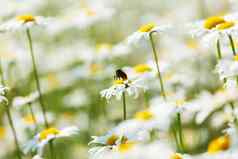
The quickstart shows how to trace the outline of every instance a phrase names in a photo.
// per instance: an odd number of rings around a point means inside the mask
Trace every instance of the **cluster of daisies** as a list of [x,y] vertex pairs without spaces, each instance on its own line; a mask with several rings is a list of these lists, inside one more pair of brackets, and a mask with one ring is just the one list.
[[[158,56],[154,35],[159,35],[170,31],[173,26],[167,25],[158,26],[154,23],[149,23],[143,26],[137,31],[128,37],[128,44],[138,47],[150,48],[153,55],[153,61],[133,67],[125,67],[115,71],[114,80],[111,87],[100,92],[101,96],[105,98],[108,102],[115,96],[117,99],[122,101],[121,108],[123,113],[122,122],[102,136],[92,136],[92,140],[89,144],[90,148],[89,152],[90,158],[96,159],[101,158],[136,158],[134,159],[145,158],[183,159],[202,158],[200,159],[213,158],[217,158],[221,159],[238,157],[237,144],[237,135],[238,129],[236,101],[237,97],[238,73],[237,75],[238,58],[236,48],[237,44],[235,39],[237,38],[237,13],[225,16],[214,16],[192,24],[187,25],[191,32],[192,36],[200,38],[202,42],[208,44],[216,50],[216,65],[213,71],[218,75],[223,86],[216,93],[202,92],[194,98],[189,98],[184,91],[173,92],[166,82],[170,80],[164,80],[167,65],[159,62],[163,62]],[[190,122],[196,122],[199,126],[209,120],[210,116],[218,110],[223,110],[226,118],[222,122],[227,124],[222,131],[222,135],[210,141],[205,152],[194,155],[190,152],[190,148],[188,142],[189,134],[184,132],[184,125]],[[149,102],[144,99],[144,108],[134,114],[133,118],[127,118],[127,109],[126,96],[134,96],[136,99],[141,93],[145,98],[147,93],[152,90],[160,84],[160,89],[159,94],[153,97]],[[167,68],[171,68],[173,64],[168,64]],[[214,125],[220,125],[216,119]],[[176,56],[181,56],[179,51]]]
[[[86,149],[88,158],[93,159],[142,159],[158,159],[237,159],[238,155],[238,86],[238,40],[238,13],[209,17],[203,20],[186,24],[175,24],[153,22],[145,24],[127,38],[116,31],[116,34],[111,34],[115,24],[108,28],[101,24],[118,16],[121,8],[112,8],[104,6],[100,3],[90,6],[84,1],[80,1],[80,9],[73,5],[58,17],[35,16],[31,14],[21,14],[10,20],[0,24],[0,32],[3,37],[13,36],[10,46],[14,48],[0,56],[0,75],[1,79],[0,92],[0,101],[5,119],[0,127],[0,145],[7,147],[12,156],[0,151],[0,157],[23,159],[27,158],[38,159],[61,159],[67,151],[68,146],[64,139],[85,140],[88,144]],[[62,103],[67,106],[64,110],[71,110],[62,113],[56,104],[56,111],[51,106],[50,100],[57,100],[58,104]],[[105,35],[105,31],[109,32],[108,39],[114,36],[119,39],[115,43],[102,42],[101,35]],[[83,146],[76,145],[72,155],[76,158],[81,158]],[[101,37],[99,41],[90,42],[97,36]],[[37,4],[39,11],[44,3],[38,2]],[[26,43],[18,42],[24,36]],[[61,97],[58,103],[58,98],[52,98],[55,94]],[[11,137],[7,137],[6,132],[11,132]],[[28,52],[23,48],[24,43],[27,47]],[[1,141],[5,139],[11,139],[5,143]],[[79,135],[87,134],[80,139]],[[42,55],[38,52],[48,52]],[[61,96],[63,90],[66,95]],[[42,32],[47,33],[45,38]],[[115,5],[120,5],[119,0]],[[97,29],[100,24],[102,29]],[[41,40],[47,44],[41,44]],[[73,92],[68,91],[76,88]],[[126,66],[127,62],[132,64]],[[51,37],[55,42],[50,41]],[[73,39],[69,36],[73,34]],[[13,49],[15,53],[10,53]],[[27,52],[27,56],[22,52]]]
[[[25,97],[15,97],[12,101],[12,97],[10,96],[11,90],[6,85],[6,81],[4,75],[4,71],[1,67],[1,83],[2,81],[1,90],[1,103],[5,108],[10,127],[14,137],[15,147],[16,145],[17,152],[16,156],[20,159],[24,158],[23,154],[32,156],[32,158],[36,159],[40,159],[44,157],[46,152],[45,151],[48,145],[51,153],[51,157],[54,158],[55,153],[54,148],[54,141],[57,139],[70,137],[78,134],[80,129],[76,126],[72,126],[60,129],[53,127],[49,122],[47,116],[46,111],[43,94],[40,84],[36,61],[34,54],[33,41],[31,35],[31,29],[35,26],[42,26],[47,24],[47,19],[42,17],[34,16],[30,15],[22,15],[18,16],[12,20],[1,25],[1,32],[13,32],[21,30],[21,31],[25,32],[27,36],[32,63],[35,81],[36,83],[37,91]],[[31,129],[33,130],[31,136],[33,138],[23,145],[20,145],[15,126],[15,121],[12,116],[10,108],[12,106],[17,109],[22,109],[27,106],[31,114],[25,118],[26,121],[32,124]],[[32,107],[32,104],[37,101],[38,99],[39,101],[42,114],[42,119],[38,121],[35,113]]]

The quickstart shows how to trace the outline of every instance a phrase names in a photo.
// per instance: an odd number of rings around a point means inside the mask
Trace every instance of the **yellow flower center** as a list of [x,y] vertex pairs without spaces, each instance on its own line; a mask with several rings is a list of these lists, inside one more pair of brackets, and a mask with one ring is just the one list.
[[40,135],[39,139],[40,137],[40,141],[47,139],[48,136],[51,135],[56,135],[60,133],[60,130],[59,130],[55,128],[49,128],[44,130],[40,133],[39,137]]
[[236,23],[229,21],[231,22],[226,22],[218,24],[216,27],[218,30],[223,30],[228,29],[234,26],[235,24]]
[[208,153],[213,154],[221,151],[226,150],[229,148],[230,144],[230,140],[229,136],[225,135],[226,136],[222,136],[210,142],[209,146],[208,147]]
[[35,21],[35,17],[29,14],[30,15],[21,15],[16,17],[17,20],[22,22],[25,23],[30,22],[34,22]]
[[223,17],[215,16],[214,17],[210,17],[206,19],[204,23],[204,27],[207,29],[211,29],[215,28],[218,24],[224,23],[225,21]]
[[146,64],[138,64],[140,65],[136,65],[133,69],[136,71],[134,72],[141,73],[150,72],[152,70],[150,66]]
[[146,111],[141,111],[136,113],[135,116],[136,119],[139,120],[146,121],[151,120],[154,116],[154,114],[148,110],[144,110]]
[[185,104],[185,100],[183,99],[179,99],[177,100],[176,101],[176,106],[181,106]]
[[116,79],[115,81],[114,79],[114,83],[115,85],[120,84],[124,84],[124,80],[120,79]]
[[149,23],[145,25],[144,25],[139,28],[139,32],[150,32],[156,25],[153,23]]
[[118,148],[118,151],[122,153],[128,152],[130,150],[135,146],[135,143],[133,142],[127,142],[120,144]]
[[104,43],[96,45],[96,51],[99,52],[102,50],[111,50],[112,49],[112,45],[107,43]]
[[35,119],[32,115],[28,114],[30,115],[26,115],[23,119],[27,124],[31,125],[36,123]]
[[234,60],[238,62],[238,55],[235,55],[233,58]]
[[170,158],[171,159],[182,159],[182,155],[178,153],[173,154]]
[[112,136],[108,138],[106,143],[107,145],[111,145],[111,146],[116,144],[116,140],[117,141],[119,137],[116,135],[112,135]]
[[6,135],[6,129],[4,127],[0,127],[0,139],[3,139]]

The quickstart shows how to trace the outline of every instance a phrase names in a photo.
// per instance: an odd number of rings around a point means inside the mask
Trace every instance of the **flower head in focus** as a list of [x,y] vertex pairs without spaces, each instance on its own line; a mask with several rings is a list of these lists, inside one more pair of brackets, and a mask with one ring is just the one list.
[[109,88],[101,91],[100,93],[102,97],[104,97],[108,100],[114,96],[116,96],[118,100],[119,99],[120,99],[123,93],[123,92],[127,92],[129,96],[133,96],[137,97],[139,93],[139,89],[145,90],[146,88],[142,79],[128,79],[128,75],[123,71],[120,69],[119,68],[116,72],[116,74],[113,85]]
[[230,14],[232,15],[222,16],[216,16],[208,17],[207,19],[196,22],[192,27],[191,32],[192,36],[198,37],[202,37],[207,43],[210,39],[214,39],[216,40],[222,38],[227,37],[227,35],[231,35],[236,36],[238,35],[237,28],[238,30],[237,15],[235,14]]

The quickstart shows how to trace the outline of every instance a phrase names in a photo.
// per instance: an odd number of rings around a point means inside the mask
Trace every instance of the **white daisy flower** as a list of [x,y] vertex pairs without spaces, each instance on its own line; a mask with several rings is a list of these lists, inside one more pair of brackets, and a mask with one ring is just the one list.
[[103,136],[92,136],[93,141],[92,139],[91,143],[90,141],[88,145],[97,146],[108,146],[109,149],[112,149],[113,146],[117,144],[117,142],[120,138],[120,135],[117,134],[112,131],[113,132],[110,132],[107,134]]
[[126,146],[133,146],[135,142],[135,141],[130,139],[126,136],[124,135],[120,135],[117,133],[113,131],[111,132],[110,132],[104,136],[100,136],[100,137],[95,136],[91,137],[94,139],[90,142],[89,141],[89,145],[93,146],[93,147],[89,149],[90,158],[94,159],[102,157],[105,154],[112,151],[123,151]]
[[45,147],[49,142],[57,139],[70,137],[78,134],[79,130],[77,127],[73,126],[59,130],[61,129],[53,128],[53,127],[45,129],[35,136],[33,140],[29,141],[25,146],[24,152],[27,153],[31,152],[32,151],[37,150],[37,152],[41,157],[43,154],[43,152]]
[[164,25],[158,26],[154,23],[148,23],[148,24],[141,26],[138,30],[128,37],[127,41],[129,44],[143,46],[147,46],[150,36],[151,33],[155,32],[160,33],[165,31],[168,30],[169,26],[168,25]]
[[197,37],[201,37],[207,42],[208,42],[212,39],[216,39],[215,40],[226,37],[229,35],[237,36],[238,34],[238,30],[237,15],[235,14],[230,14],[232,15],[222,16],[216,16],[210,17],[204,20],[199,21],[194,24],[191,26],[192,28],[191,32],[192,36]]
[[24,29],[28,29],[34,26],[46,26],[44,25],[48,24],[49,20],[48,18],[45,18],[41,16],[34,16],[30,14],[26,14],[24,15],[20,15],[0,25],[0,31],[4,31],[2,32],[9,31],[15,31]]
[[[144,84],[144,80],[142,79],[128,79],[127,75],[121,70],[117,70],[117,72],[120,72],[119,76],[117,75],[119,77],[115,77],[118,78],[114,80],[114,84],[109,88],[101,91],[100,93],[102,97],[104,97],[108,100],[114,96],[119,100],[122,96],[124,92],[127,92],[129,96],[134,96],[135,98],[138,97],[140,88],[141,89],[144,90],[146,90],[146,88]],[[124,76],[121,76],[122,75]]]

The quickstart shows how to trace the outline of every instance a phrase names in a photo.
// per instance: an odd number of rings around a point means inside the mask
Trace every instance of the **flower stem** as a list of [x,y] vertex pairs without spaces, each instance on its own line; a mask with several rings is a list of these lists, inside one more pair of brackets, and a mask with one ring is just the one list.
[[1,82],[4,87],[5,85],[5,80],[3,72],[1,60],[0,61],[0,68]]
[[217,48],[217,58],[218,60],[222,59],[221,48],[220,44],[220,40],[218,38],[217,40],[216,46]]
[[164,99],[165,101],[166,99],[166,94],[164,88],[162,77],[159,66],[157,53],[154,40],[153,39],[153,33],[154,33],[156,32],[151,32],[150,34],[149,32],[150,41],[153,53],[156,66],[158,74],[158,79],[159,77],[160,84],[162,95]]
[[178,151],[181,152],[181,150],[178,139],[177,135],[176,131],[177,133],[176,128],[177,130],[175,123],[172,127],[172,132],[175,140],[176,146]]
[[[21,154],[20,146],[18,140],[16,130],[14,126],[11,114],[9,105],[5,105],[7,116],[11,129],[11,130],[13,134],[15,144],[16,148],[17,154],[18,159],[22,159]],[[1,59],[0,61],[0,72],[2,85],[5,86],[5,80],[2,67],[1,63]]]
[[146,91],[144,91],[143,94],[144,103],[144,107],[147,108],[149,107],[148,95]]
[[127,112],[126,114],[126,96],[124,91],[122,95],[123,105],[123,120],[126,120],[127,117],[126,116]]
[[174,120],[172,127],[172,132],[176,143],[177,149],[180,153],[184,153],[185,152],[185,148],[184,144],[183,139],[182,127],[181,116],[180,112],[177,112],[175,117]]
[[6,106],[6,111],[8,120],[13,134],[14,140],[16,147],[17,151],[17,155],[18,159],[22,159],[21,154],[20,146],[18,140],[16,130],[14,126],[11,114],[10,109],[8,105],[4,105]]
[[234,121],[233,121],[236,125],[237,123],[237,117],[235,111],[235,106],[233,101],[232,101],[228,104],[230,104],[232,111],[232,116],[234,117]]
[[185,148],[184,149],[183,135],[182,130],[181,115],[180,113],[177,113],[177,117],[178,131],[179,140],[181,148],[181,151],[184,152]]
[[45,127],[48,128],[49,126],[49,124],[47,120],[46,114],[46,110],[44,105],[43,96],[41,90],[39,79],[36,63],[33,50],[33,46],[30,30],[28,29],[26,29],[26,32],[28,40],[29,46],[31,57],[33,67],[33,71],[34,75],[37,88],[37,90],[39,94],[39,100],[43,115],[44,119]]
[[234,39],[233,41],[232,35],[229,34],[228,36],[230,43],[233,55],[234,56],[236,56],[236,49],[234,43]]
[[[37,90],[39,94],[39,100],[41,108],[43,115],[45,126],[47,128],[49,128],[49,124],[47,119],[45,106],[44,103],[43,96],[41,90],[39,78],[36,64],[33,48],[33,44],[31,34],[29,29],[26,29],[26,32],[28,40],[29,46],[31,57],[33,67],[33,71],[34,75],[37,88]],[[50,142],[50,150],[52,159],[55,159],[52,157],[56,157],[54,155],[54,149],[53,142]]]
[[[217,61],[221,60],[222,58],[221,48],[220,44],[220,40],[218,38],[217,40],[216,46],[217,50]],[[227,79],[225,77],[223,82],[226,83]]]
[[33,120],[35,128],[35,133],[37,133],[38,127],[37,120],[32,107],[31,102],[30,104],[29,102],[28,107],[30,111],[31,116]]
[[56,159],[56,156],[54,150],[54,144],[52,139],[49,143],[50,150],[51,158],[52,159]]
[[[229,42],[230,40],[230,45],[232,50],[233,56],[236,56],[236,50],[233,38],[231,34],[228,34]],[[238,86],[238,76],[236,76],[236,82]]]

